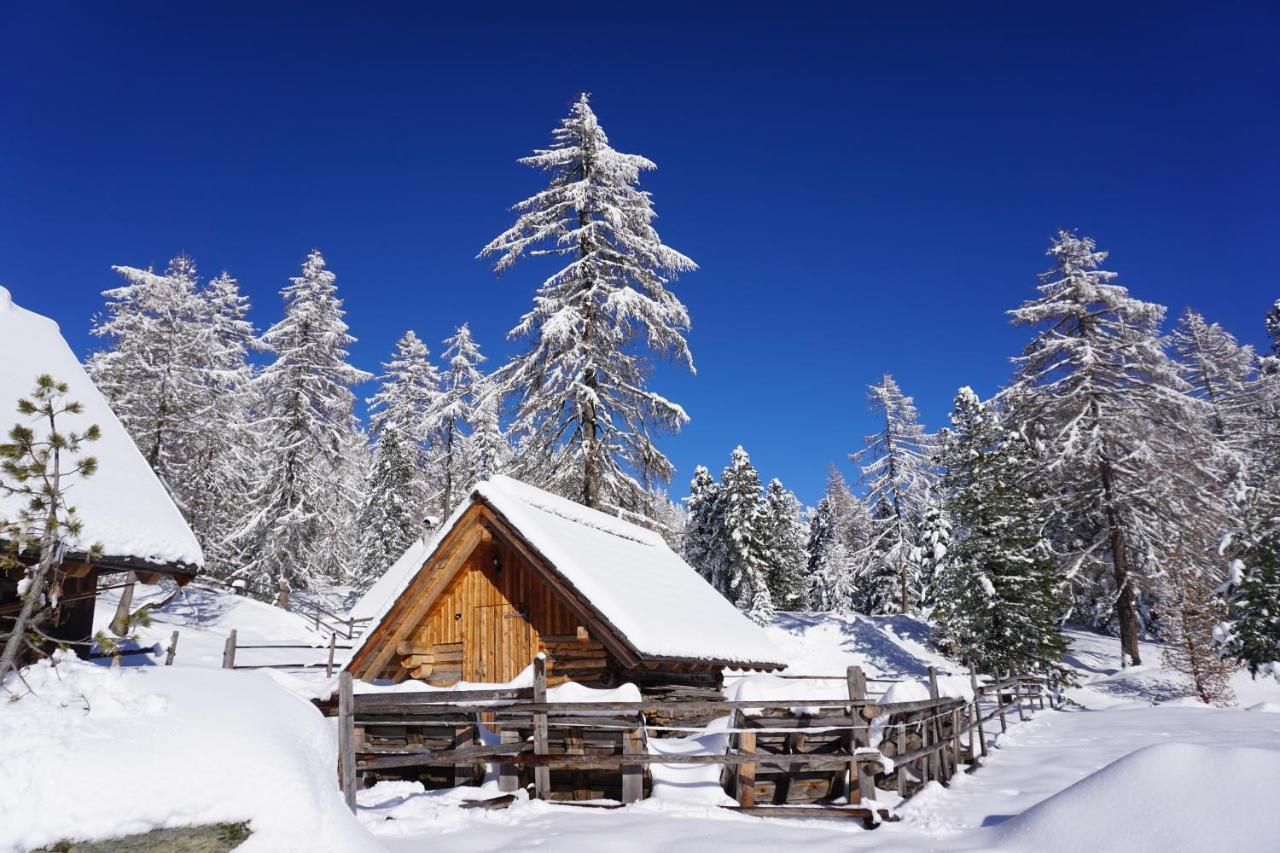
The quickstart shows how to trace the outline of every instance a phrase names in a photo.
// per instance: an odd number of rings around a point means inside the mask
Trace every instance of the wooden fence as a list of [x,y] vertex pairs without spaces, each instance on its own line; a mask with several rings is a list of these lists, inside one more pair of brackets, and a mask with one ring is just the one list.
[[[644,797],[650,783],[649,766],[719,765],[722,783],[737,801],[736,811],[775,816],[846,814],[872,824],[889,813],[875,803],[878,784],[908,797],[932,779],[947,784],[963,765],[976,763],[986,752],[985,726],[995,718],[1004,730],[1012,713],[1024,718],[1029,707],[1045,706],[1045,680],[1040,676],[969,677],[974,699],[942,697],[934,669],[929,670],[930,699],[880,704],[866,685],[888,679],[867,679],[859,667],[850,667],[845,676],[847,697],[617,702],[547,702],[545,661],[536,659],[532,688],[354,694],[350,673],[340,673],[337,702],[319,703],[339,720],[339,781],[347,802],[354,810],[356,789],[367,779],[413,777],[436,787],[476,784],[495,768],[500,791],[514,791],[528,783],[536,797],[597,805],[604,799],[630,804]],[[729,748],[722,754],[650,754],[649,736],[661,732],[729,735]],[[652,725],[651,719],[731,718],[731,727],[712,731],[700,726]],[[485,803],[499,807],[514,798],[508,794]]]
[[[296,644],[238,644],[237,629],[232,629],[224,643],[222,667],[226,669],[277,669],[300,670],[324,668],[326,677],[331,677],[335,669],[335,653],[339,650],[349,650],[353,647],[349,645],[337,645],[337,633],[331,634],[327,645]],[[237,656],[241,651],[282,650],[309,650],[328,651],[325,661],[274,662],[261,664],[237,662]]]

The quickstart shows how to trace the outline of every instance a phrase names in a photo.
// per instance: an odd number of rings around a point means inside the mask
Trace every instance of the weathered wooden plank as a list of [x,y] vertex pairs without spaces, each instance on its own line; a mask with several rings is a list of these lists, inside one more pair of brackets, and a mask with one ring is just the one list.
[[[540,654],[535,657],[533,667],[534,680],[533,695],[534,704],[546,703],[546,657]],[[547,714],[543,712],[534,712],[534,750],[536,755],[543,756],[548,753],[548,743]],[[536,766],[534,770],[535,788],[535,795],[538,799],[547,800],[550,793],[550,772],[547,766]]]
[[355,756],[354,711],[351,672],[343,671],[339,677],[339,706],[338,721],[339,743],[339,774],[340,786],[347,806],[354,813],[356,809],[356,793],[358,769]]

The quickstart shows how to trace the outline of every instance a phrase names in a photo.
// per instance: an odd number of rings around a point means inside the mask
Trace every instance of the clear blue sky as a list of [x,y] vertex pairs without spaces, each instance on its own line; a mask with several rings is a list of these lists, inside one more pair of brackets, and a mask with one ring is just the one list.
[[357,365],[374,371],[406,327],[434,344],[465,319],[494,358],[513,351],[503,337],[528,304],[540,270],[519,267],[499,281],[474,253],[511,221],[505,208],[539,188],[542,178],[514,161],[547,138],[577,92],[586,89],[616,147],[655,159],[660,170],[648,176],[664,239],[702,265],[676,285],[691,311],[697,378],[661,369],[654,387],[687,407],[693,423],[663,444],[679,467],[672,493],[682,495],[695,463],[721,468],[734,444],[745,444],[765,476],[779,476],[809,503],[817,500],[828,461],[841,462],[870,427],[864,385],[891,370],[936,429],[960,384],[991,394],[1026,335],[1009,327],[1003,313],[1031,293],[1049,236],[1061,225],[1095,235],[1132,291],[1178,311],[1191,304],[1251,342],[1262,343],[1262,312],[1280,293],[1280,48],[1280,5],[1258,4],[1055,4],[913,4],[778,5],[766,16],[741,5],[576,4],[540,14],[490,4],[26,3],[0,7],[0,277],[19,303],[56,318],[82,355],[94,345],[87,332],[115,264],[158,265],[186,250],[208,275],[225,268],[242,279],[261,327],[279,318],[278,291],[313,246],[325,252],[347,303]]

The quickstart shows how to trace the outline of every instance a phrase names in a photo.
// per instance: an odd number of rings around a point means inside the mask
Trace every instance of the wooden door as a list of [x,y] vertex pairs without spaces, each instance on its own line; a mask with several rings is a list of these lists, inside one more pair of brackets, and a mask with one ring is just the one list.
[[509,603],[473,606],[472,613],[473,634],[464,638],[464,679],[469,681],[490,682],[506,682],[513,678],[532,661],[534,652],[531,627],[518,608]]

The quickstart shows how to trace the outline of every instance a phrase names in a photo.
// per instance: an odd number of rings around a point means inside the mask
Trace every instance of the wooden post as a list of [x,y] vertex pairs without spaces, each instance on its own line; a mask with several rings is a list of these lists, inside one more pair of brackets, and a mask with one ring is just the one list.
[[[981,688],[978,683],[975,671],[971,665],[970,670],[971,685],[974,695],[974,714],[979,751],[984,758],[987,754],[987,748],[983,723],[983,717],[980,702]],[[973,751],[972,744],[973,733],[971,729],[971,750],[975,759],[979,753]]]
[[[534,673],[533,702],[539,704],[546,703],[546,654],[540,653],[534,658]],[[549,751],[547,714],[544,712],[534,713],[534,755],[545,755]],[[550,768],[539,763],[534,769],[535,797],[543,800],[550,799]]]
[[[867,682],[863,670],[857,666],[848,666],[846,674],[849,696],[853,703],[851,707],[851,721],[855,725],[851,731],[850,746],[851,755],[855,754],[857,749],[870,746],[868,723],[860,711],[867,698]],[[849,804],[875,799],[874,775],[868,763],[855,758],[850,761],[848,799]]]
[[1023,685],[1022,676],[1017,676],[1014,685],[1014,694],[1020,721],[1025,721],[1026,717],[1023,706]]
[[[753,807],[755,803],[755,787],[756,767],[755,763],[743,763],[738,766],[736,777],[736,794],[740,807]],[[756,750],[757,735],[753,732],[740,732],[737,736],[738,740],[739,752],[743,754],[753,754]],[[738,713],[737,718],[739,727],[744,727],[745,715]]]
[[[932,728],[931,739],[934,745],[942,744],[941,728],[936,707],[929,710],[926,726]],[[946,781],[945,752],[940,748],[929,758],[934,764],[935,772],[934,777],[940,781]],[[935,666],[930,666],[928,669],[929,687],[931,699],[935,703],[939,702],[940,697]]]
[[[621,768],[622,777],[621,784],[622,802],[626,804],[637,802],[643,798],[644,771],[642,764],[624,764]],[[640,725],[637,729],[623,732],[622,737],[623,753],[633,755],[643,753],[643,719],[641,715]]]
[[[922,785],[927,783],[932,778],[937,778],[933,771],[934,767],[933,755],[925,755],[920,759],[921,781]],[[930,744],[930,727],[928,721],[929,711],[925,711],[922,715],[920,721],[921,749],[927,748]]]
[[[951,717],[952,733],[952,747],[953,751],[952,764],[953,773],[959,772],[959,766],[962,761],[961,736],[961,709],[957,708],[952,711]],[[967,711],[965,715],[967,719]]]
[[232,629],[230,632],[224,645],[223,668],[234,669],[236,648],[236,641],[237,633],[236,629]]
[[898,795],[906,799],[906,773],[907,769],[905,764],[896,759],[901,756],[906,754],[905,720],[900,720],[896,737],[897,751],[895,758],[895,771]]
[[[517,764],[505,762],[499,765],[499,777],[498,782],[499,790],[503,792],[514,792],[519,786],[519,777]],[[500,733],[500,741],[503,745],[520,743],[519,731],[508,728],[504,728]]]
[[331,633],[326,668],[326,678],[331,677],[333,671],[336,643],[336,633]]
[[173,665],[176,654],[176,650],[180,633],[176,630],[172,632],[169,646],[167,650],[164,665],[167,666]]
[[996,686],[996,694],[998,714],[1002,733],[1007,732],[1007,723],[1004,706],[1004,683],[998,669],[995,674]]
[[340,786],[347,806],[354,813],[356,809],[356,790],[357,772],[355,760],[353,679],[350,672],[345,671],[339,675],[339,706],[338,721],[339,743],[339,772]]

